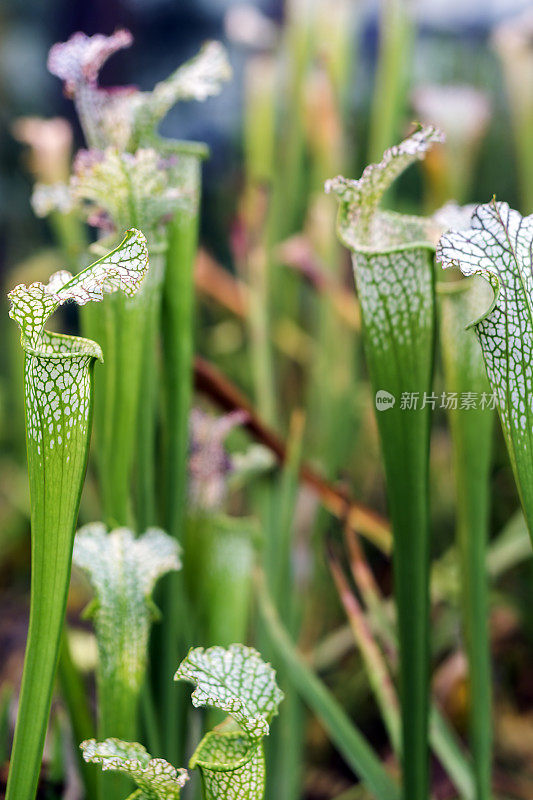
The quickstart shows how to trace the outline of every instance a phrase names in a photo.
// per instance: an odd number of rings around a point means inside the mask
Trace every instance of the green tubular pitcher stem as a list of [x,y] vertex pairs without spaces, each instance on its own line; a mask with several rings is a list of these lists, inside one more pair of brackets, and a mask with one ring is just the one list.
[[[186,154],[191,201],[190,208],[178,212],[169,227],[168,245],[162,310],[163,352],[166,399],[166,452],[167,464],[166,487],[166,529],[170,535],[179,539],[183,538],[186,512],[188,470],[187,466],[189,434],[188,430],[193,378],[194,332],[194,265],[197,248],[201,183],[201,159],[206,153]],[[167,595],[164,606],[165,625],[162,634],[164,640],[160,677],[164,711],[163,740],[167,759],[172,763],[180,763],[184,744],[184,731],[178,709],[183,692],[177,690],[171,679],[180,658],[180,638],[186,649],[188,644],[182,630],[188,623],[185,607],[185,595],[182,575],[171,575],[167,581]]]
[[63,273],[55,274],[47,286],[37,283],[27,287],[21,284],[8,293],[11,303],[10,315],[21,328],[21,343],[25,352],[24,375],[26,438],[30,491],[32,556],[30,618],[18,714],[6,798],[10,800],[33,800],[36,791],[59,653],[69,585],[75,528],[87,464],[93,407],[93,371],[95,360],[103,358],[100,346],[93,341],[46,331],[44,325],[57,308],[67,301],[97,300],[120,287],[132,296],[137,292],[146,273],[148,262],[145,237],[137,230],[130,230],[117,248],[75,276]]
[[157,414],[159,378],[158,350],[161,308],[162,283],[165,267],[165,254],[161,244],[153,244],[150,248],[150,265],[153,281],[149,288],[143,337],[140,391],[138,414],[137,462],[136,467],[137,488],[136,519],[138,531],[143,531],[157,522],[156,511],[156,471],[155,467]]
[[[44,466],[40,461],[35,443],[28,438],[28,462],[32,510],[31,515],[31,594],[30,617],[19,706],[5,800],[33,800],[36,792],[58,658],[70,578],[72,547],[80,499],[86,470],[91,419],[91,403],[86,425],[67,442],[66,429],[62,447],[63,457],[55,453]],[[34,412],[26,386],[26,421]],[[90,386],[92,387],[94,361],[88,365]],[[66,461],[67,450],[71,457],[67,466]],[[60,496],[56,489],[61,486]],[[26,359],[36,357],[26,355]]]
[[384,463],[388,503],[394,539],[393,557],[394,591],[397,610],[400,663],[400,696],[402,712],[402,764],[404,800],[427,800],[429,789],[428,719],[429,702],[429,467],[430,411],[436,400],[432,393],[435,332],[434,247],[427,220],[379,210],[379,202],[397,176],[415,161],[422,158],[433,143],[442,141],[443,134],[431,125],[417,129],[402,142],[386,151],[380,163],[367,166],[360,179],[355,181],[339,177],[330,180],[326,188],[339,196],[338,234],[351,251],[356,285],[361,307],[365,350]]
[[[112,735],[117,739],[135,740],[137,736],[139,698],[136,693],[128,689],[120,679],[113,680],[108,675],[104,680],[98,680],[98,708],[99,712],[98,727],[98,737],[103,740]],[[131,792],[133,787],[132,781],[126,776],[113,772],[99,772],[98,777],[98,797],[102,800],[121,800]]]
[[141,334],[144,311],[142,297],[128,298],[121,295],[108,295],[97,309],[90,306],[81,309],[83,333],[91,337],[96,336],[105,354],[105,362],[95,394],[95,436],[97,448],[97,468],[103,508],[103,517],[110,528],[130,524],[131,508],[131,470],[135,447],[143,338]]
[[[402,710],[403,795],[406,800],[427,800],[428,792],[429,632],[429,453],[430,407],[402,408],[401,400],[403,393],[419,393],[419,407],[424,393],[431,394],[434,339],[434,308],[432,291],[433,255],[431,249],[417,248],[410,251],[409,258],[415,260],[420,284],[427,283],[426,307],[405,345],[401,326],[396,326],[388,319],[383,335],[390,340],[389,358],[372,345],[374,331],[369,328],[368,312],[372,310],[365,307],[366,294],[360,292],[365,333],[365,348],[373,391],[385,390],[394,396],[396,402],[392,408],[376,411],[385,468],[388,503],[394,538],[393,564],[395,597],[398,611],[398,625],[400,652],[400,694]],[[356,280],[373,280],[375,267],[372,256],[356,254]],[[396,254],[386,254],[391,261]]]
[[[489,497],[492,433],[495,413],[487,408],[461,408],[459,403],[457,408],[448,410],[452,437],[454,471],[457,501],[457,540],[461,565],[463,620],[469,667],[470,701],[470,730],[476,786],[476,800],[488,800],[491,796],[492,734],[492,710],[489,629],[489,590],[486,564],[489,520]],[[479,277],[473,280],[450,284],[441,284],[442,334],[443,361],[447,390],[455,393],[474,392],[480,397],[483,392],[488,396],[490,392],[480,347],[473,331],[463,329],[476,315],[476,289],[486,288]]]

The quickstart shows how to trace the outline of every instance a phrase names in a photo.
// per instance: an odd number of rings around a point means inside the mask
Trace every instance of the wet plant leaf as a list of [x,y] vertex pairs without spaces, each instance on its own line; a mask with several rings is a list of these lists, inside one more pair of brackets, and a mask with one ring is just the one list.
[[481,347],[491,387],[495,394],[501,421],[518,489],[531,535],[533,535],[533,413],[532,362],[533,326],[532,312],[533,292],[533,216],[523,217],[506,203],[493,201],[476,209],[472,215],[471,226],[468,230],[454,230],[443,235],[438,245],[437,258],[445,268],[452,266],[458,267],[465,276],[479,274],[489,282],[494,292],[494,298],[487,311],[473,322]]
[[152,758],[143,746],[137,743],[130,743],[114,738],[109,738],[101,742],[91,739],[80,744],[85,762],[99,764],[104,772],[110,770],[120,772],[132,778],[140,791],[132,795],[138,800],[178,800],[181,790],[189,779],[188,771],[182,768],[177,769],[163,759],[157,758]]

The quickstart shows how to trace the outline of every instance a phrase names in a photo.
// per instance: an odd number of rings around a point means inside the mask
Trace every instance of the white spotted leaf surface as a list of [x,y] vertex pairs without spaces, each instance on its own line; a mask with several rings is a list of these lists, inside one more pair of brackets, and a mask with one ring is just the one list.
[[118,681],[135,697],[140,690],[145,673],[149,634],[155,608],[151,600],[152,592],[158,579],[168,572],[180,569],[179,546],[175,540],[159,528],[151,528],[137,538],[128,528],[119,528],[108,533],[102,522],[84,525],[76,534],[73,553],[73,563],[86,573],[93,588],[95,596],[92,616],[97,637],[99,657],[98,682]]
[[190,761],[189,767],[199,769],[201,776],[205,800],[262,800],[265,787],[265,759],[262,741],[254,741],[239,732],[225,732],[220,725],[202,739]]
[[103,294],[120,290],[130,296],[137,292],[148,267],[146,242],[141,231],[131,230],[117,248],[73,277],[68,271],[63,270],[52,275],[48,284],[35,283],[28,286],[18,285],[8,295],[11,304],[10,315],[21,328],[21,341],[25,354],[26,423],[28,443],[32,445],[30,458],[39,463],[39,470],[44,466],[43,456],[50,457],[53,450],[59,450],[57,467],[68,469],[71,458],[75,456],[74,438],[83,441],[88,434],[91,402],[92,365],[95,359],[102,358],[100,347],[91,340],[44,331],[46,322],[56,309],[67,301],[74,301],[79,305],[103,299]]
[[438,246],[437,259],[445,267],[457,266],[465,276],[480,275],[488,281],[494,291],[494,298],[488,309],[473,323],[480,343],[491,388],[495,394],[502,425],[530,533],[533,532],[533,320],[533,215],[524,217],[505,202],[493,202],[477,207],[473,214],[470,228],[466,230],[452,230],[442,236]]
[[120,772],[132,778],[138,787],[139,792],[134,794],[136,800],[178,800],[181,790],[189,779],[188,771],[182,768],[177,769],[163,759],[157,758],[152,758],[143,746],[137,743],[131,743],[113,738],[109,738],[101,742],[92,739],[82,742],[80,746],[85,762],[101,765],[103,771],[113,771]]
[[283,698],[283,694],[277,685],[275,672],[269,664],[263,661],[260,655],[255,649],[239,644],[234,644],[227,648],[216,646],[206,649],[199,647],[192,649],[180,665],[175,675],[175,679],[188,681],[196,686],[191,698],[194,706],[212,706],[228,713],[251,739],[259,739],[269,733],[269,722],[277,713],[278,707]]
[[[425,390],[429,392],[434,330],[433,242],[438,224],[435,220],[382,211],[379,204],[385,192],[397,176],[413,163],[423,158],[433,143],[443,141],[441,132],[430,126],[417,130],[402,142],[386,151],[381,162],[367,166],[359,180],[350,180],[339,176],[327,182],[326,191],[334,192],[339,198],[338,236],[351,251],[356,284],[362,311],[367,359],[375,392],[382,390],[394,395],[397,409],[403,392],[418,393],[421,401]],[[391,408],[390,413],[377,417],[380,422],[391,419],[396,410]]]
[[[11,304],[10,315],[17,323],[21,329],[23,347],[27,349],[38,350],[40,345],[44,348],[42,355],[51,355],[49,341],[39,342],[46,321],[58,307],[68,301],[75,301],[79,306],[91,301],[101,301],[104,294],[120,290],[129,296],[133,296],[139,289],[148,267],[148,255],[145,237],[140,231],[133,229],[128,232],[119,246],[73,277],[67,270],[58,271],[52,275],[47,285],[37,282],[27,287],[21,284],[15,287],[8,295]],[[98,356],[98,349],[92,349]]]

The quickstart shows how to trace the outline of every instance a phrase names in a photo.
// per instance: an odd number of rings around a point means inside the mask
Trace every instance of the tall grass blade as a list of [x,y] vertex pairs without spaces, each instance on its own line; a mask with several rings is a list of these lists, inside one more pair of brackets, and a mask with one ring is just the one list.
[[297,691],[305,702],[318,717],[324,726],[331,740],[345,761],[368,789],[379,800],[398,800],[400,794],[397,786],[386,772],[376,754],[336,700],[299,654],[282,623],[270,598],[263,577],[258,575],[257,586],[260,614],[269,637],[270,643],[290,680],[292,689]]

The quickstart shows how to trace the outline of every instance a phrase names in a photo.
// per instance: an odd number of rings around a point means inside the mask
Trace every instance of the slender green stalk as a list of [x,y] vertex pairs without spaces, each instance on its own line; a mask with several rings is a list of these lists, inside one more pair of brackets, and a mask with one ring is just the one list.
[[101,387],[96,393],[96,429],[98,445],[98,465],[104,518],[110,527],[131,524],[132,516],[131,493],[131,482],[141,383],[141,368],[143,348],[143,328],[145,303],[117,296],[106,298],[102,312],[104,316],[103,328],[105,332],[102,342],[106,357],[105,370],[106,374]]
[[250,618],[252,568],[255,558],[255,545],[258,538],[257,524],[253,519],[232,517],[220,514],[196,513],[187,520],[184,547],[184,571],[190,605],[194,610],[197,627],[197,637],[208,646],[219,644],[226,647],[235,642],[246,640]]
[[272,237],[271,242],[276,243],[298,229],[304,208],[306,169],[305,168],[305,135],[304,120],[305,82],[312,52],[312,12],[313,2],[309,0],[289,0],[288,4],[284,46],[287,60],[287,87],[281,110],[281,129],[279,135],[279,146],[280,158],[274,177],[272,204]]
[[[486,563],[489,517],[489,498],[491,447],[494,414],[488,407],[462,408],[459,402],[448,410],[452,436],[454,471],[457,499],[457,539],[460,557],[464,624],[469,665],[471,706],[470,721],[477,800],[487,800],[491,797],[492,733],[490,653],[488,624],[489,612],[488,581]],[[465,330],[466,326],[489,301],[490,289],[479,277],[476,281],[441,284],[441,338],[446,389],[460,397],[469,392],[474,392],[477,398],[488,397],[489,389],[481,350],[473,332]]]
[[55,210],[50,216],[50,224],[56,239],[70,267],[73,268],[79,267],[80,260],[87,249],[88,242],[84,226],[81,220],[77,218],[74,214],[63,214]]
[[9,800],[33,800],[36,791],[58,657],[70,576],[73,539],[87,462],[92,415],[93,366],[102,351],[94,341],[49,333],[43,329],[48,318],[64,301],[73,300],[83,303],[91,299],[101,299],[104,291],[120,289],[135,294],[147,268],[146,239],[137,231],[131,231],[118,248],[73,278],[65,271],[55,274],[48,285],[34,284],[30,287],[18,286],[10,294],[12,305],[10,313],[21,327],[25,361],[24,381],[28,463],[31,505],[32,563],[30,619],[19,707],[6,796]]
[[[429,736],[432,750],[446,770],[452,781],[465,800],[475,800],[475,784],[473,770],[463,751],[461,743],[449,724],[436,705],[432,702],[429,714]],[[350,562],[354,580],[368,607],[371,619],[374,624],[382,646],[388,655],[389,663],[396,665],[398,660],[398,646],[396,630],[368,565],[354,536],[348,532],[347,539],[350,552]],[[387,704],[387,708],[393,703],[390,699]],[[387,702],[384,696],[382,702]],[[359,636],[364,635],[364,630]]]
[[276,417],[276,400],[274,382],[274,370],[271,338],[272,310],[272,280],[268,242],[267,220],[269,201],[264,187],[271,184],[274,174],[275,140],[275,99],[276,79],[275,62],[265,57],[250,60],[246,72],[246,92],[244,126],[244,138],[246,181],[244,201],[244,217],[249,243],[241,268],[249,288],[249,305],[247,319],[250,335],[250,352],[256,406],[263,417],[270,424],[274,424]]
[[371,114],[368,153],[368,161],[373,162],[378,160],[385,149],[391,146],[399,137],[406,109],[410,74],[411,55],[415,38],[414,23],[408,3],[403,0],[381,0],[380,35],[379,51]]
[[292,686],[320,719],[332,741],[348,765],[378,800],[399,800],[399,789],[386,772],[375,753],[335,699],[324,685],[312,671],[298,652],[281,622],[268,593],[262,576],[258,576],[257,587],[260,614],[277,657],[289,676]]
[[494,31],[493,42],[502,63],[509,102],[511,123],[514,136],[517,165],[517,175],[521,196],[522,211],[527,214],[533,207],[533,150],[530,145],[533,128],[533,100],[530,91],[523,89],[530,86],[533,79],[533,51],[531,47],[531,11],[526,6],[523,13],[504,20]]
[[[194,339],[194,265],[197,247],[201,182],[201,158],[205,156],[205,147],[191,145],[188,151],[184,148],[181,155],[189,202],[187,208],[179,210],[169,227],[166,267],[163,295],[162,328],[166,410],[166,505],[165,522],[168,533],[179,540],[184,534],[187,496],[187,465],[189,434],[189,416],[192,394]],[[181,576],[173,575],[167,582],[167,596],[164,609],[166,624],[163,632],[164,642],[162,651],[160,676],[164,714],[164,728],[163,741],[167,758],[173,763],[179,762],[184,744],[184,730],[180,729],[178,709],[180,695],[167,676],[172,674],[179,659],[180,637],[183,641],[184,620],[187,616],[186,599]]]
[[[398,638],[391,617],[368,564],[355,536],[347,529],[346,538],[350,555],[350,562],[353,578],[368,608],[371,622],[388,657],[389,665],[398,663]],[[461,743],[445,718],[439,710],[436,704],[432,702],[429,714],[429,737],[433,751],[457,788],[466,800],[474,800],[475,790],[474,775],[470,764],[463,752]]]
[[149,680],[145,680],[141,694],[141,718],[146,740],[149,747],[155,752],[161,752],[161,745],[159,731],[159,725],[157,711]]
[[[279,485],[274,489],[273,500],[276,512],[266,536],[265,549],[265,565],[268,584],[277,609],[291,636],[296,637],[300,627],[302,612],[302,587],[295,586],[294,561],[294,524],[305,423],[305,414],[300,410],[295,410],[291,417],[286,460],[280,476]],[[269,785],[270,796],[279,800],[294,800],[301,792],[304,739],[304,709],[298,694],[291,692],[280,711],[280,719],[277,734],[269,744],[268,754],[272,763],[272,779]],[[285,677],[286,671],[283,665],[280,670],[281,679]]]
[[10,709],[14,692],[11,684],[4,682],[0,690],[0,764],[4,764],[9,759],[10,718]]
[[162,251],[162,246],[154,243],[150,247],[150,263],[155,279],[150,282],[144,326],[140,392],[138,412],[137,471],[136,521],[138,531],[143,531],[156,522],[156,437],[159,373],[158,352],[163,278],[165,269],[165,255]]
[[305,416],[301,410],[295,410],[291,419],[286,460],[281,473],[276,506],[276,517],[268,536],[265,555],[265,570],[272,595],[277,608],[289,630],[294,633],[298,627],[300,612],[294,590],[293,583],[294,514],[299,484],[299,472],[302,454],[303,439],[305,424]]

